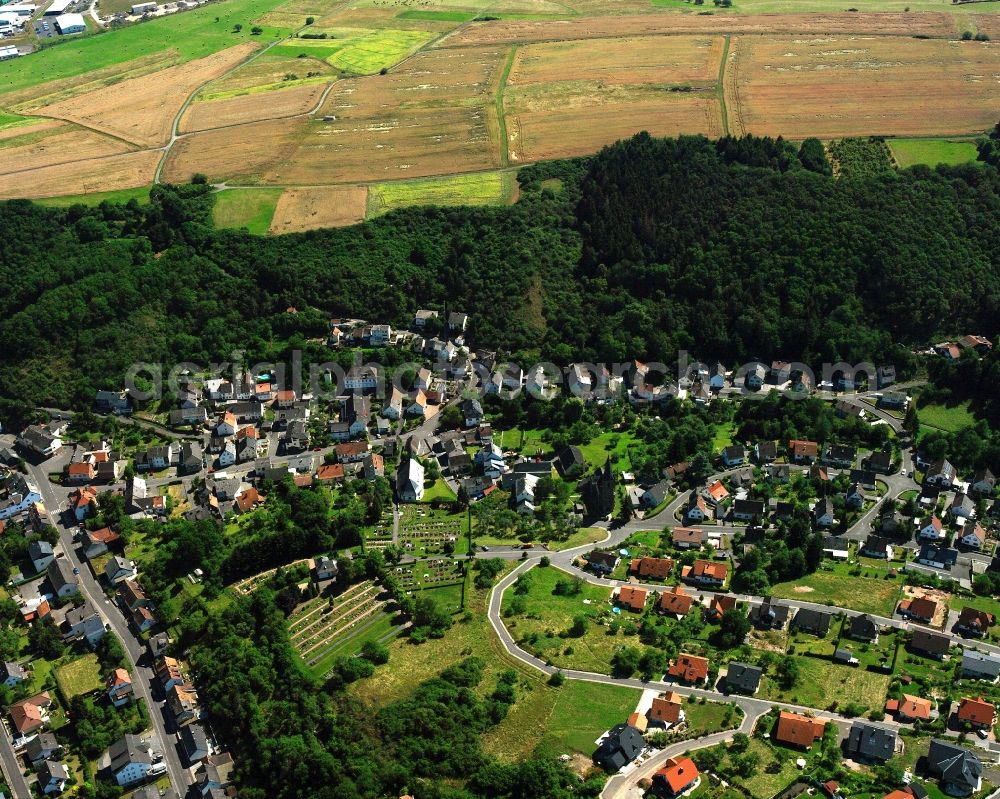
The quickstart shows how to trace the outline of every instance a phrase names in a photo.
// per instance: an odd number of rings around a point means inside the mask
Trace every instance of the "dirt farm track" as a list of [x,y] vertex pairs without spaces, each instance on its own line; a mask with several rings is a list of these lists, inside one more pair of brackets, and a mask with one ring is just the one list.
[[[484,175],[539,160],[586,154],[643,129],[660,136],[684,133],[782,135],[792,140],[867,135],[919,137],[980,135],[1000,119],[1000,41],[972,40],[1000,35],[997,3],[943,10],[733,14],[677,10],[686,0],[654,0],[670,10],[622,0],[623,13],[596,15],[584,0],[576,5],[582,13],[519,13],[474,23],[475,0],[405,4],[392,0],[334,3],[329,0],[273,0],[260,20],[287,26],[266,37],[244,41],[192,59],[171,50],[98,66],[88,75],[63,74],[4,90],[0,67],[0,148],[6,148],[0,197],[36,197],[122,190],[150,185],[159,168],[162,181],[186,181],[196,172],[226,185],[286,188],[263,229],[281,232],[363,220],[370,186],[450,176]],[[294,36],[308,15],[317,17],[310,40]],[[533,0],[532,11],[557,4]]]

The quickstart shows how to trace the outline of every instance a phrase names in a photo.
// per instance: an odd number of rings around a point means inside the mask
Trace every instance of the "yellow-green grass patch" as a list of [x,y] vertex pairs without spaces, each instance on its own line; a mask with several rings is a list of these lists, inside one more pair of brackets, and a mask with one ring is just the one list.
[[510,203],[514,189],[514,177],[512,173],[484,172],[438,178],[391,182],[376,184],[369,188],[367,216],[372,217],[403,207],[418,205],[461,206],[502,205]]
[[957,165],[976,161],[978,152],[975,142],[970,139],[921,139],[890,139],[888,143],[893,156],[900,167],[904,168],[919,164],[935,167],[940,164]]
[[245,188],[243,189],[227,189],[216,193],[213,211],[213,221],[218,228],[238,229],[245,228],[251,233],[257,235],[265,235],[271,223],[277,202],[283,192],[282,188]]
[[372,32],[353,41],[327,59],[334,66],[358,74],[373,74],[385,68],[389,68],[413,53],[432,39],[434,34],[424,31],[399,30],[387,29]]
[[96,654],[88,653],[55,668],[55,678],[60,688],[67,699],[101,689],[103,685],[101,678],[100,666]]

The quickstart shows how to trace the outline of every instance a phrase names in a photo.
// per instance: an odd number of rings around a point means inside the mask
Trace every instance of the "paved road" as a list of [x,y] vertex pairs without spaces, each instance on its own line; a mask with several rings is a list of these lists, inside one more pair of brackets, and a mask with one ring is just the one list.
[[39,489],[45,505],[58,529],[63,552],[73,567],[78,568],[81,591],[122,643],[134,679],[133,686],[137,696],[145,701],[167,765],[167,770],[175,789],[183,797],[192,781],[181,761],[174,736],[168,732],[161,705],[154,701],[152,694],[155,677],[150,667],[138,665],[146,653],[146,647],[133,633],[127,621],[116,604],[107,599],[103,590],[88,565],[79,558],[73,538],[76,527],[65,525],[62,512],[65,503],[59,500],[47,478],[46,469],[41,466],[28,466],[29,470]]
[[0,763],[7,784],[11,789],[15,799],[33,799],[22,771],[21,761],[17,758],[6,726],[0,722],[0,737],[2,741],[0,745]]

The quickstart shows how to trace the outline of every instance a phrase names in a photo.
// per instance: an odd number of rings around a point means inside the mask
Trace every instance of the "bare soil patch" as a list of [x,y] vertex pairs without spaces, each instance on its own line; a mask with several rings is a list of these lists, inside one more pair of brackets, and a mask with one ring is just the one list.
[[272,234],[290,233],[319,228],[350,225],[364,220],[367,202],[367,187],[360,186],[342,187],[291,188],[284,191],[278,201],[269,231]]

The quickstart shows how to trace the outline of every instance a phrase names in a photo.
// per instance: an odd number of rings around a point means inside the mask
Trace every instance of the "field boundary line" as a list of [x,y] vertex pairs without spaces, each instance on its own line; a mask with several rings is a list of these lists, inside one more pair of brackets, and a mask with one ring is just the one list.
[[504,65],[499,76],[497,89],[494,98],[495,111],[498,121],[499,159],[501,168],[510,166],[509,149],[509,143],[506,124],[504,102],[504,94],[517,52],[518,45],[511,46]]
[[724,37],[723,49],[718,73],[716,91],[720,106],[723,135],[729,136],[729,129],[728,114],[725,96],[725,77],[731,38],[731,34],[726,34]]

